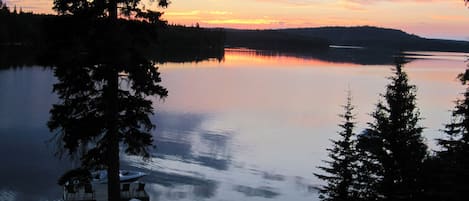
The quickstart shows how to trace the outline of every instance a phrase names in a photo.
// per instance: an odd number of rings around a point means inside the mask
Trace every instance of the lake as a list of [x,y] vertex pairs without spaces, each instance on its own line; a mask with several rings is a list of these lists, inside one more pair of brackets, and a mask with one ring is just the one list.
[[[156,147],[151,161],[142,161],[139,157],[122,156],[122,166],[128,169],[135,169],[150,173],[143,179],[147,184],[147,190],[152,200],[286,200],[305,201],[318,200],[317,188],[322,184],[313,174],[326,158],[326,150],[331,144],[329,140],[337,137],[338,126],[348,90],[352,92],[357,122],[356,132],[360,133],[371,119],[369,115],[374,109],[392,73],[392,65],[366,65],[343,62],[335,62],[291,55],[266,54],[244,49],[226,49],[223,61],[211,60],[194,63],[165,63],[159,65],[164,86],[169,90],[169,96],[163,100],[154,100],[156,115],[151,118],[158,128],[153,131]],[[49,141],[53,135],[47,130],[50,106],[58,101],[52,90],[52,84],[56,82],[51,69],[38,66],[0,69],[0,156],[0,201],[57,200],[62,197],[62,188],[56,184],[58,176],[75,165],[66,159],[60,160],[54,157],[54,144]],[[434,139],[442,136],[443,125],[449,121],[454,102],[464,90],[455,77],[466,69],[466,53],[411,52],[409,57],[414,59],[403,68],[409,75],[410,82],[418,87],[418,103],[423,119],[420,124],[425,127],[424,134],[431,149],[438,149]]]

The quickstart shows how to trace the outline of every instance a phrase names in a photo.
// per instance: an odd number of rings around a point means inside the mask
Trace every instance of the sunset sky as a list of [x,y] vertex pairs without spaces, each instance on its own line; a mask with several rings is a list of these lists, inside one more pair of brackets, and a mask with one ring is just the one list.
[[[462,0],[173,0],[167,9],[157,8],[156,3],[152,3],[147,0],[143,0],[147,8],[166,12],[164,18],[173,24],[192,25],[198,23],[203,27],[222,27],[255,29],[274,28],[333,26],[351,26],[368,25],[400,29],[410,33],[428,37],[458,39],[469,40],[469,11]],[[11,8],[15,5],[26,11],[32,11],[36,13],[56,13],[51,9],[53,0],[5,0]]]

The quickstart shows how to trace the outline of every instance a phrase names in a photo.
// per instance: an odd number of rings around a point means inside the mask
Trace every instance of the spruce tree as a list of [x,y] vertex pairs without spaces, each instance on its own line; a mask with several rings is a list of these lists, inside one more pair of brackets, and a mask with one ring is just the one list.
[[369,127],[363,134],[359,136],[359,148],[366,166],[362,167],[361,171],[365,171],[368,176],[368,180],[373,180],[374,182],[368,184],[367,189],[364,189],[372,200],[416,200],[421,196],[423,189],[422,190],[421,178],[423,163],[427,155],[427,146],[424,144],[422,135],[423,127],[419,126],[420,114],[416,104],[416,86],[408,84],[407,74],[402,69],[403,61],[401,58],[396,59],[396,68],[394,69],[394,76],[389,78],[391,82],[387,87],[385,94],[382,95],[384,101],[377,104],[376,110],[371,115],[375,121],[368,123]]
[[[432,158],[430,165],[429,163],[428,177],[430,181],[428,187],[428,196],[434,200],[457,201],[467,200],[467,196],[466,193],[469,188],[469,171],[469,157],[468,159],[469,151],[469,85],[463,94],[463,98],[456,101],[456,105],[452,113],[450,124],[445,125],[445,129],[442,131],[446,134],[445,138],[437,140],[441,150],[437,151],[436,156]],[[469,68],[463,73],[459,74],[458,77],[462,85],[468,85],[469,77]],[[468,6],[469,0],[463,0]]]
[[[152,102],[146,98],[153,96],[162,98],[167,96],[167,90],[159,85],[160,81],[159,73],[152,62],[148,61],[135,45],[139,40],[139,34],[128,34],[133,32],[119,17],[127,16],[131,18],[142,12],[140,7],[145,5],[139,0],[54,0],[54,8],[61,16],[73,15],[73,18],[58,18],[62,19],[71,19],[74,26],[63,26],[59,30],[64,33],[59,35],[72,35],[64,43],[68,48],[60,53],[72,52],[54,71],[60,82],[54,85],[54,90],[59,96],[61,103],[54,105],[51,111],[51,118],[48,124],[50,130],[56,132],[58,144],[62,143],[61,148],[68,150],[70,154],[76,154],[81,147],[85,150],[80,159],[83,166],[95,169],[103,167],[107,169],[108,189],[108,201],[120,201],[119,161],[120,143],[124,144],[126,153],[148,156],[148,149],[153,142],[150,130],[154,127],[148,116],[153,113]],[[124,87],[121,83],[122,73],[126,75],[128,86]],[[168,6],[169,0],[158,0],[158,5],[164,7]],[[73,28],[84,34],[70,34]],[[152,32],[156,27],[150,27],[145,32]]]
[[[469,157],[469,93],[469,86],[463,94],[463,99],[456,101],[456,105],[452,113],[451,123],[445,125],[444,131],[447,136],[443,139],[439,139],[438,142],[442,149],[437,152],[436,165],[436,171],[439,181],[437,190],[434,194],[444,200],[452,201],[467,200],[467,191],[469,188]],[[460,74],[458,77],[463,85],[467,85],[467,81],[469,81],[469,69],[467,69],[465,73]]]
[[325,181],[326,185],[322,187],[320,191],[322,200],[329,201],[339,201],[356,200],[357,193],[354,188],[355,186],[357,166],[357,158],[355,152],[355,144],[356,146],[355,134],[353,130],[355,126],[352,101],[351,95],[349,91],[346,104],[343,106],[344,110],[344,114],[338,115],[344,120],[339,126],[343,130],[339,132],[340,138],[337,140],[331,140],[333,144],[333,147],[328,149],[330,161],[324,161],[329,165],[318,167],[328,174],[313,174],[320,179]]
[[8,7],[7,4],[0,0],[0,14],[9,14],[10,12]]

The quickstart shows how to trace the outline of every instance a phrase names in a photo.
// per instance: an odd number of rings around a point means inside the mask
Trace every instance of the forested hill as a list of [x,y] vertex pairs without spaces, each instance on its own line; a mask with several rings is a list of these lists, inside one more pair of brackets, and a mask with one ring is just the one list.
[[[60,57],[48,55],[55,54],[56,47],[68,46],[71,48],[78,48],[85,43],[85,38],[100,27],[101,20],[90,21],[84,18],[69,16],[46,15],[20,12],[11,12],[7,9],[0,9],[0,67],[28,66],[40,63],[53,64]],[[157,23],[149,23],[145,21],[135,20],[119,19],[120,34],[134,35],[139,40],[131,41],[134,45],[133,47],[137,49],[153,61],[162,62],[185,62],[200,61],[208,59],[215,59],[222,60],[223,56],[224,40],[225,35],[223,29],[208,29],[196,27],[191,27],[167,25],[165,20]],[[76,46],[69,46],[72,41]],[[44,59],[48,61],[39,61]]]
[[[244,47],[260,49],[276,49],[270,47],[274,46],[279,47],[289,43],[294,44],[300,44],[301,47],[310,45],[311,50],[324,47],[324,44],[343,46],[358,46],[366,48],[393,50],[403,50],[407,51],[411,50],[432,51],[456,51],[469,52],[469,42],[465,41],[446,40],[436,39],[428,39],[399,30],[367,26],[362,26],[358,27],[331,27],[309,28],[284,29],[272,30],[244,30],[226,29],[226,45],[236,47]],[[263,41],[266,45],[261,45],[256,41]],[[280,38],[280,42],[275,41]]]
[[226,29],[225,32],[226,35],[225,40],[225,45],[229,47],[242,47],[261,50],[289,51],[295,51],[302,52],[320,50],[327,49],[330,45],[329,41],[323,38],[319,38],[311,36],[292,33],[288,32],[284,30],[246,30]]

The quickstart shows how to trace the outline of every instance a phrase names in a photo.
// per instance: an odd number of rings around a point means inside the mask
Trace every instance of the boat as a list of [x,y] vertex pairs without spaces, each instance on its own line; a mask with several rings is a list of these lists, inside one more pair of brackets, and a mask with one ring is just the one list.
[[[120,182],[127,182],[134,181],[142,177],[147,175],[146,173],[137,171],[125,170],[119,170],[119,176]],[[107,170],[101,170],[92,173],[92,183],[107,183]]]

